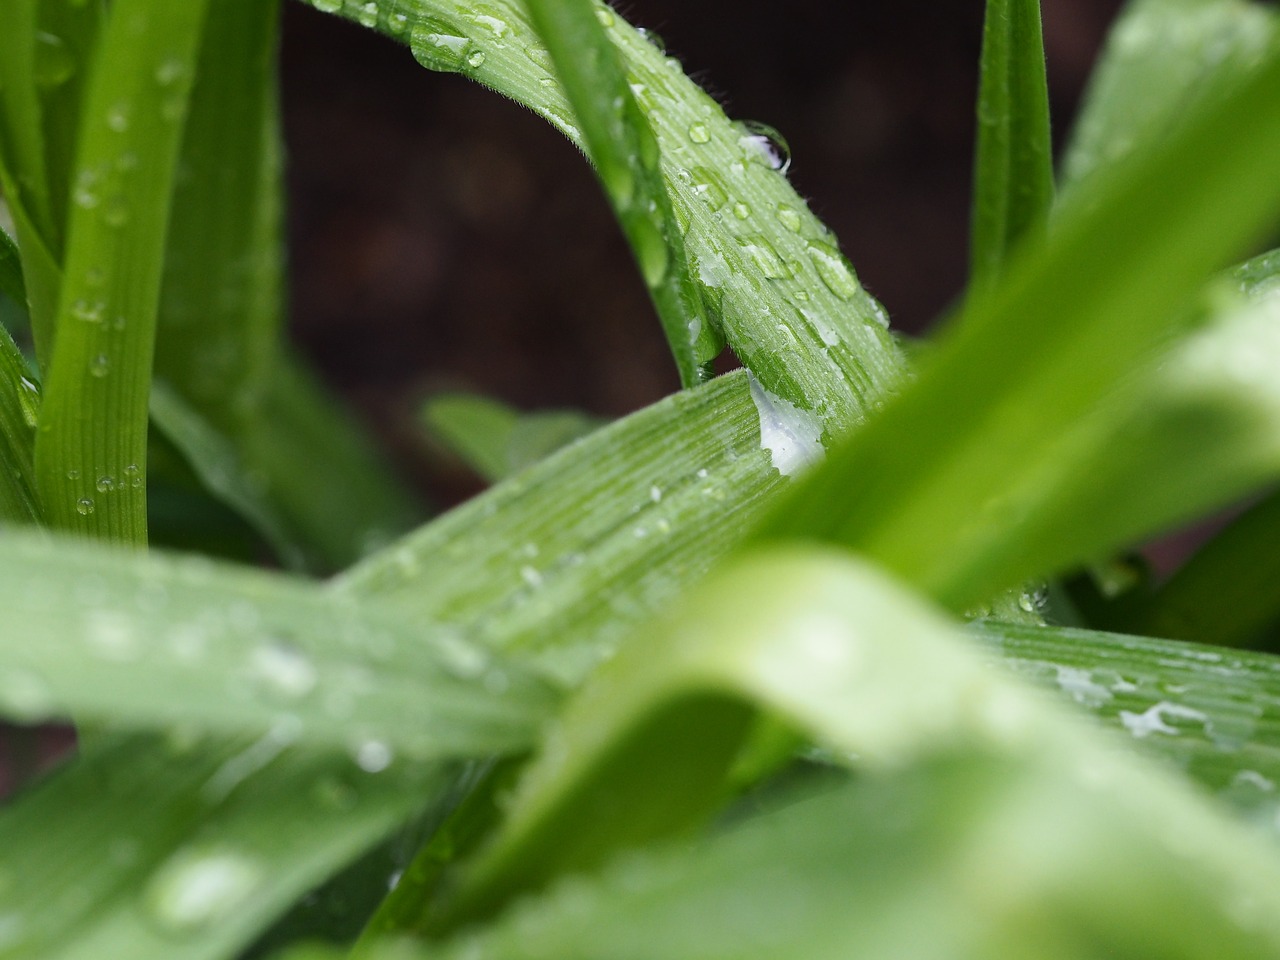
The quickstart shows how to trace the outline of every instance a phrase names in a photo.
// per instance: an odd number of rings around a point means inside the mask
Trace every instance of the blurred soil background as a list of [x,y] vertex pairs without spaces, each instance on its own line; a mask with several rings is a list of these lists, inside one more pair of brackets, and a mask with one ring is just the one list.
[[[406,49],[347,22],[289,2],[284,25],[283,80],[289,168],[293,335],[329,382],[346,396],[387,447],[396,465],[440,507],[477,490],[475,479],[425,444],[415,416],[422,397],[443,389],[477,390],[523,408],[574,407],[613,417],[652,402],[678,386],[657,321],[591,170],[579,153],[539,117],[462,77],[430,73]],[[838,237],[866,287],[884,303],[898,328],[920,331],[952,301],[964,281],[975,98],[983,2],[794,0],[782,7],[762,0],[632,0],[619,8],[634,24],[650,29],[734,118],[762,121],[780,130],[792,148],[791,182]],[[1066,134],[1097,47],[1121,0],[1044,0],[1046,44],[1056,136]]]

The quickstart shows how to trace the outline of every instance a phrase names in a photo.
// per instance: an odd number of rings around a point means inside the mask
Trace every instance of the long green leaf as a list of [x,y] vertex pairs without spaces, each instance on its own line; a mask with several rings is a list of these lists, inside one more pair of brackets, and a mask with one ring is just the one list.
[[[442,932],[489,917],[515,895],[538,889],[561,872],[595,870],[618,849],[637,848],[700,821],[720,798],[715,784],[727,769],[756,709],[772,711],[861,770],[900,770],[942,755],[965,757],[962,769],[977,783],[987,782],[983,758],[1000,758],[996,790],[980,805],[991,824],[968,835],[989,862],[1012,861],[1005,882],[1048,910],[1054,925],[1073,919],[1072,903],[1105,901],[1116,888],[1129,891],[1105,911],[1099,947],[1153,937],[1175,903],[1193,909],[1216,950],[1277,949],[1280,926],[1266,907],[1250,914],[1256,925],[1242,931],[1228,905],[1245,896],[1280,897],[1280,863],[1255,835],[1191,789],[1176,774],[1153,765],[992,667],[931,609],[871,568],[838,553],[794,549],[754,555],[718,572],[660,625],[628,645],[572,699],[510,804],[508,821],[490,847],[462,874],[431,927]],[[977,921],[1002,936],[1019,931],[998,897],[978,909]],[[879,818],[826,831],[829,840],[884,828]],[[950,874],[941,887],[963,895],[972,882]],[[1211,956],[1203,940],[1178,956]],[[967,830],[955,827],[935,839],[944,844]],[[853,942],[840,938],[846,956]]]
[[[523,651],[564,682],[575,683],[633,627],[679,594],[739,542],[785,480],[771,463],[791,437],[773,422],[766,423],[766,443],[780,450],[776,455],[762,445],[760,403],[765,402],[744,372],[737,372],[674,396],[590,434],[369,558],[335,581],[338,590],[393,605],[408,621],[443,625],[488,647]],[[793,470],[800,460],[794,456],[776,461]]]
[[86,97],[53,355],[47,372],[36,451],[37,483],[48,521],[56,527],[123,543],[146,544],[145,481],[146,454],[147,406],[166,227],[187,102],[207,0],[197,0],[174,7],[151,0],[121,0],[114,5],[102,35]]
[[[732,348],[768,391],[820,417],[832,433],[841,433],[861,421],[901,384],[906,364],[888,331],[885,311],[866,293],[832,237],[781,174],[787,163],[758,127],[731,123],[718,104],[684,75],[678,63],[609,8],[597,6],[598,15],[623,62],[633,94],[658,143],[662,173],[680,224],[691,271],[703,286],[702,299]],[[551,71],[552,57],[529,22],[522,1],[492,0],[480,6],[460,0],[375,0],[362,4],[340,4],[334,0],[308,0],[319,9],[344,16],[411,45],[419,61],[432,69],[460,72],[512,98],[545,117],[584,150],[586,146],[570,105]]]
[[996,281],[1012,251],[1019,242],[1041,240],[1053,198],[1052,143],[1039,0],[987,0],[978,104],[978,125],[970,254],[971,284],[978,288]]
[[[1066,209],[1046,245],[1013,264],[1004,284],[970,301],[916,383],[803,485],[771,526],[775,534],[839,541],[864,551],[955,609],[963,609],[997,590],[1114,546],[1118,531],[1079,507],[1096,505],[1107,484],[1080,486],[1096,494],[1026,517],[1020,495],[1039,491],[1036,482],[1063,434],[1116,390],[1134,366],[1180,328],[1177,319],[1208,274],[1275,222],[1280,192],[1273,166],[1280,155],[1280,57],[1274,56],[1217,109],[1201,112],[1174,137],[1100,179],[1092,200]],[[1036,536],[1048,524],[1073,532],[1070,545]],[[1216,385],[1230,396],[1240,385],[1269,392],[1263,383],[1238,379]],[[1167,452],[1179,439],[1162,433],[1149,439]],[[1099,463],[1081,460],[1082,482]],[[1171,501],[1186,490],[1160,493]],[[1190,475],[1173,478],[1190,486]]]
[[1280,34],[1280,21],[1273,7],[1243,0],[1131,0],[1113,26],[1089,84],[1084,103],[1062,163],[1063,197],[1077,193],[1077,188],[1131,154],[1142,145],[1160,139],[1181,124],[1197,105],[1214,100],[1250,74]]
[[627,76],[612,43],[599,20],[594,0],[525,0],[532,21],[546,47],[606,193],[623,228],[657,311],[685,388],[710,377],[712,362],[724,347],[724,339],[704,310],[698,286],[691,272],[681,233],[661,172],[659,145],[632,92]]
[[0,228],[0,293],[7,297],[21,309],[26,309],[27,295],[19,250],[11,237],[4,230]]
[[524,748],[555,700],[549,690],[526,672],[454,637],[433,635],[380,612],[378,606],[285,578],[168,557],[134,558],[73,541],[36,539],[11,533],[0,546],[0,606],[5,612],[5,638],[0,644],[0,713],[28,723],[58,717],[150,729],[186,724],[224,734],[260,734],[271,729],[298,741],[423,757],[480,755]]
[[18,799],[0,818],[0,956],[14,960],[69,960],[125,956],[135,960],[217,960],[234,955],[252,936],[323,877],[340,868],[442,794],[449,782],[445,768],[397,763],[372,773],[344,754],[293,749],[269,736],[256,741],[208,740],[176,730],[172,737],[116,738]]

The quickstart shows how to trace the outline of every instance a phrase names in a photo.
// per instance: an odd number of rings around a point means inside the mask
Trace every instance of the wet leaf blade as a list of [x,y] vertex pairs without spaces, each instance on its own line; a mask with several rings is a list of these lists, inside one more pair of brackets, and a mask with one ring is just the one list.
[[596,431],[366,559],[336,581],[337,589],[392,605],[405,619],[447,626],[485,646],[521,652],[572,685],[636,625],[679,594],[736,545],[785,483],[761,446],[760,416],[744,373],[737,372],[676,395]]
[[[1019,260],[991,295],[971,300],[915,383],[799,489],[771,527],[776,535],[832,540],[864,551],[959,611],[1002,588],[1081,559],[1080,553],[1111,547],[1116,532],[1089,514],[1056,510],[1056,528],[1073,530],[1073,555],[1052,555],[1062,544],[1052,539],[1037,542],[1044,550],[1029,567],[998,556],[1026,533],[1015,510],[1005,510],[999,497],[1010,488],[1037,491],[1036,479],[1064,432],[1118,389],[1133,368],[1165,344],[1211,271],[1238,253],[1276,220],[1280,186],[1272,171],[1280,146],[1280,57],[1273,56],[1235,94],[1096,186],[1093,203],[1071,205],[1043,248]],[[1110,460],[1110,450],[1102,463],[1076,463],[1082,475]],[[838,518],[830,510],[834,503],[848,504]],[[1164,434],[1154,441],[1170,445],[1174,439]]]
[[[633,88],[658,144],[666,187],[678,218],[689,223],[683,242],[705,304],[736,354],[770,392],[820,416],[833,436],[853,428],[900,386],[907,364],[888,330],[886,313],[862,286],[828,230],[816,219],[782,173],[784,162],[753,132],[728,120],[721,107],[686,76],[673,59],[612,10],[599,12]],[[420,62],[433,69],[460,72],[536,111],[586,151],[568,99],[550,72],[551,56],[533,28],[522,2],[493,0],[482,11],[461,0],[374,0],[372,7],[343,7],[337,14],[373,27],[413,49]],[[333,13],[330,3],[312,4]]]
[[85,758],[75,760],[0,812],[0,842],[5,850],[5,870],[22,879],[0,889],[0,916],[19,919],[6,929],[5,956],[67,960],[108,956],[173,960],[214,960],[235,955],[280,911],[429,804],[446,788],[445,768],[397,765],[372,776],[343,754],[297,749],[263,750],[251,741],[212,740],[185,747],[160,737],[116,737]]
[[0,711],[9,718],[28,723],[58,718],[108,723],[124,729],[163,729],[179,723],[227,735],[264,735],[341,748],[371,742],[390,755],[457,757],[524,749],[556,700],[551,691],[523,668],[441,633],[383,614],[375,605],[337,596],[317,585],[248,570],[168,557],[141,558],[61,538],[51,540],[13,533],[0,546],[6,629],[0,648]]
[[55,328],[56,344],[47,372],[35,458],[39,491],[50,525],[91,537],[138,545],[146,544],[145,485],[134,486],[132,476],[145,478],[148,394],[168,215],[189,90],[207,3],[200,0],[174,8],[148,0],[124,0],[114,5],[94,60],[94,75],[88,82],[68,228],[64,276]]
[[979,287],[996,281],[1012,251],[1020,242],[1041,240],[1054,194],[1049,106],[1039,0],[987,0],[978,105],[978,126],[970,252],[971,285]]
[[27,298],[20,253],[15,242],[4,230],[0,228],[0,293],[7,297],[22,310],[26,310]]
[[33,457],[35,417],[39,408],[39,394],[29,375],[25,360],[6,329],[0,326],[0,523],[15,523],[26,524],[36,522],[41,515],[36,496]]

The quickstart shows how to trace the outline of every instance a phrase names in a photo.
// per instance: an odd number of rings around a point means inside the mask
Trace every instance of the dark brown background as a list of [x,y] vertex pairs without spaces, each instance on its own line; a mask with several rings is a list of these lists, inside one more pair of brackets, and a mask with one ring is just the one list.
[[[485,391],[522,407],[573,406],[608,415],[627,413],[678,386],[647,298],[587,164],[556,132],[530,113],[458,76],[433,74],[419,67],[406,50],[355,26],[289,3],[284,30],[285,115],[290,161],[293,327],[305,350],[392,447],[397,464],[443,501],[454,499],[465,489],[427,453],[412,418],[418,400],[433,388],[460,387]],[[864,282],[904,329],[920,329],[954,297],[964,278],[973,111],[983,3],[924,0],[877,2],[726,0],[634,0],[621,9],[634,23],[653,29],[734,118],[764,121],[780,129],[793,148],[792,182],[837,234]],[[1046,41],[1057,135],[1066,131],[1095,50],[1120,0],[1044,0]]]

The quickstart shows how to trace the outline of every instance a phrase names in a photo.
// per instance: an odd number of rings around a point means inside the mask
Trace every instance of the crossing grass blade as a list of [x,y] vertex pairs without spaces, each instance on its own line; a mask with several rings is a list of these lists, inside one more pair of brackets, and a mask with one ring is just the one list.
[[[834,552],[786,549],[749,556],[717,572],[656,627],[631,642],[572,699],[507,807],[508,819],[491,844],[459,872],[427,930],[437,937],[496,916],[516,897],[538,891],[562,873],[593,874],[620,851],[640,850],[704,821],[723,799],[723,778],[751,727],[750,716],[768,710],[829,749],[836,761],[869,773],[929,769],[936,758],[962,756],[973,783],[987,782],[987,761],[1003,770],[979,808],[992,822],[972,834],[957,824],[944,836],[966,835],[992,864],[1014,859],[1035,870],[997,870],[1033,888],[1015,902],[1037,904],[1050,929],[1079,919],[1074,907],[1086,901],[1097,910],[1094,945],[1179,940],[1147,926],[1167,924],[1168,910],[1179,903],[1196,915],[1197,944],[1181,955],[1208,957],[1207,944],[1243,956],[1280,940],[1280,925],[1262,919],[1244,928],[1224,905],[1247,891],[1280,891],[1280,865],[1253,833],[1162,766],[1145,762],[1122,744],[996,670],[934,611],[866,565]],[[1026,932],[996,897],[976,906],[978,925],[1017,943]],[[478,936],[483,955],[523,954],[501,919]],[[884,817],[848,822],[826,829],[828,842],[884,830]],[[944,896],[965,897],[975,883],[962,874],[940,881]],[[596,910],[609,907],[593,898],[580,904],[586,931]],[[769,887],[787,903],[795,886],[775,876]],[[829,904],[811,922],[820,931],[832,922]],[[834,942],[848,947],[858,937],[847,929]],[[569,945],[565,956],[591,955],[591,948]],[[741,942],[718,930],[716,944]],[[1123,899],[1098,890],[1129,890]]]
[[[1255,241],[1278,219],[1280,184],[1272,170],[1280,149],[1280,56],[1273,56],[1233,93],[1097,184],[1093,200],[1066,208],[1046,244],[1012,264],[1005,282],[989,296],[972,299],[946,333],[916,382],[800,487],[770,527],[774,535],[837,541],[865,552],[958,611],[1005,587],[1114,547],[1118,532],[1078,506],[1098,504],[1105,485],[1070,506],[1055,504],[1049,514],[1024,516],[1018,490],[1033,487],[1062,436],[1122,385],[1134,369],[1186,326],[1178,321],[1210,274]],[[1071,530],[1071,545],[1037,539],[1051,519],[1055,530]],[[1013,559],[1019,543],[1042,545],[1034,563]],[[1156,448],[1176,446],[1178,435],[1165,432],[1146,436]],[[1221,385],[1229,396],[1247,382],[1231,376]],[[1075,467],[1085,481],[1096,462],[1076,459]]]
[[33,460],[34,429],[39,411],[39,392],[30,376],[24,359],[7,330],[0,326],[0,523],[28,524],[36,521],[41,515],[36,496]]
[[977,113],[978,125],[970,251],[970,285],[976,288],[991,284],[999,276],[1012,250],[1021,242],[1041,240],[1053,200],[1054,182],[1047,82],[1039,0],[987,0]]
[[20,255],[16,244],[4,229],[0,229],[0,294],[8,298],[18,309],[25,311],[27,307],[27,296]]
[[35,456],[39,494],[50,525],[92,537],[141,546],[146,544],[145,482],[148,397],[167,219],[187,103],[207,2],[199,0],[173,8],[150,0],[123,0],[113,5],[93,63],[93,77],[87,82],[53,352],[47,370]]
[[661,173],[659,145],[631,90],[627,76],[592,0],[528,0],[527,7],[532,21],[549,54],[600,180],[626,235],[665,332],[683,384],[686,388],[709,378],[713,361],[723,348],[724,339],[705,310],[684,247],[682,235]]

